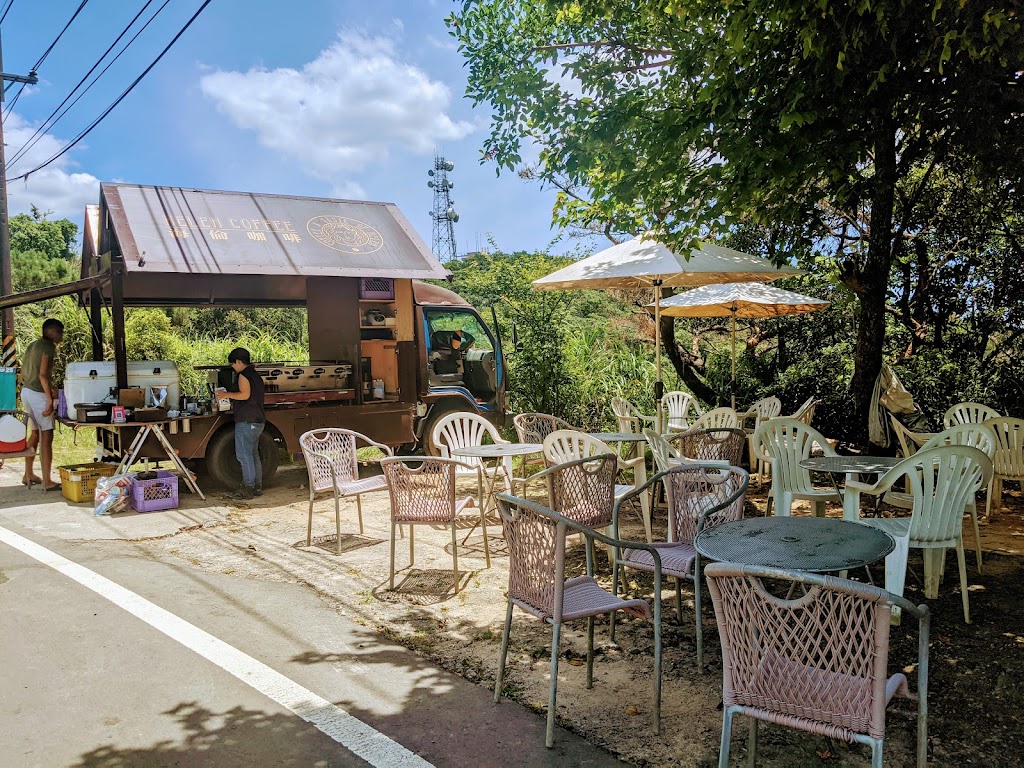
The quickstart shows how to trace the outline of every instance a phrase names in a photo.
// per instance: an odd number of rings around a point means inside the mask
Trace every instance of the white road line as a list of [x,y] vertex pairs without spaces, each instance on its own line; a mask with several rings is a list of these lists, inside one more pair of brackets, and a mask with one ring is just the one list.
[[0,541],[50,567],[89,589],[206,659],[311,724],[357,756],[374,766],[404,768],[432,768],[432,764],[338,707],[250,656],[114,582],[39,545],[5,528],[0,527]]

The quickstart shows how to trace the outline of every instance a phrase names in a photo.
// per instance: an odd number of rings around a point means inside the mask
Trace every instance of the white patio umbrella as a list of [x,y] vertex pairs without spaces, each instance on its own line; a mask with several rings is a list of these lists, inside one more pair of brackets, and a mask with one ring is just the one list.
[[766,282],[804,273],[790,266],[777,267],[766,259],[706,242],[686,255],[674,252],[656,240],[652,232],[640,237],[615,245],[532,282],[535,290],[654,288],[657,396],[661,396],[660,300],[662,287],[691,287],[738,281]]
[[759,283],[745,282],[735,282],[713,285],[707,285],[675,295],[659,303],[661,313],[676,317],[732,317],[731,330],[732,383],[734,392],[736,375],[736,318],[764,318],[803,313],[826,308],[830,302]]

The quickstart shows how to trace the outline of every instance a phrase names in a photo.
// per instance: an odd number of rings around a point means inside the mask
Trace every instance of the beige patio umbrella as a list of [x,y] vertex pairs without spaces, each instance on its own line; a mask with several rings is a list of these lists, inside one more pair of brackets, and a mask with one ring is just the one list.
[[[673,296],[659,303],[661,313],[676,317],[731,317],[731,362],[732,390],[735,391],[736,368],[736,318],[767,318],[808,312],[826,308],[830,302],[759,283],[747,282],[734,282],[700,287]],[[733,405],[735,408],[735,394],[733,394]]]
[[766,259],[706,242],[684,255],[673,251],[655,239],[655,233],[647,233],[640,237],[615,245],[532,282],[535,290],[655,288],[656,400],[662,397],[660,325],[661,287],[692,287],[737,281],[766,282],[804,273],[790,266],[777,267]]

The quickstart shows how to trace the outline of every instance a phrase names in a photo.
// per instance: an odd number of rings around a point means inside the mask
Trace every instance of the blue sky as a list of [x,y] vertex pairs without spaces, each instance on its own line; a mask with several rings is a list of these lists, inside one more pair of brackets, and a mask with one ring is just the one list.
[[[488,128],[488,109],[474,109],[464,97],[464,66],[442,20],[456,5],[449,0],[215,0],[145,79],[82,143],[48,168],[10,185],[10,213],[26,212],[32,205],[79,222],[84,204],[97,201],[99,180],[396,202],[427,243],[431,241],[432,192],[426,186],[435,148],[455,163],[453,197],[461,218],[455,227],[459,253],[485,246],[490,237],[505,251],[545,249],[560,235],[550,224],[554,193],[478,160]],[[40,68],[40,83],[24,91],[4,125],[8,162],[144,4],[144,0],[91,0]],[[166,8],[108,72],[8,173],[15,177],[39,164],[96,118],[151,61],[198,8],[203,0],[169,0]],[[80,0],[16,0],[2,27],[4,71],[24,74],[37,60],[78,6]],[[559,254],[575,248],[579,242],[562,237],[550,250]],[[136,28],[164,1],[152,2]]]

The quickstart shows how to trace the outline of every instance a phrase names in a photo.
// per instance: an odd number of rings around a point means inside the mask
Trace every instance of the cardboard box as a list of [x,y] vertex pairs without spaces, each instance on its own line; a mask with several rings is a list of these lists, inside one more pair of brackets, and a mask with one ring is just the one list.
[[118,405],[129,408],[141,408],[145,406],[145,390],[141,388],[125,388],[118,390]]

